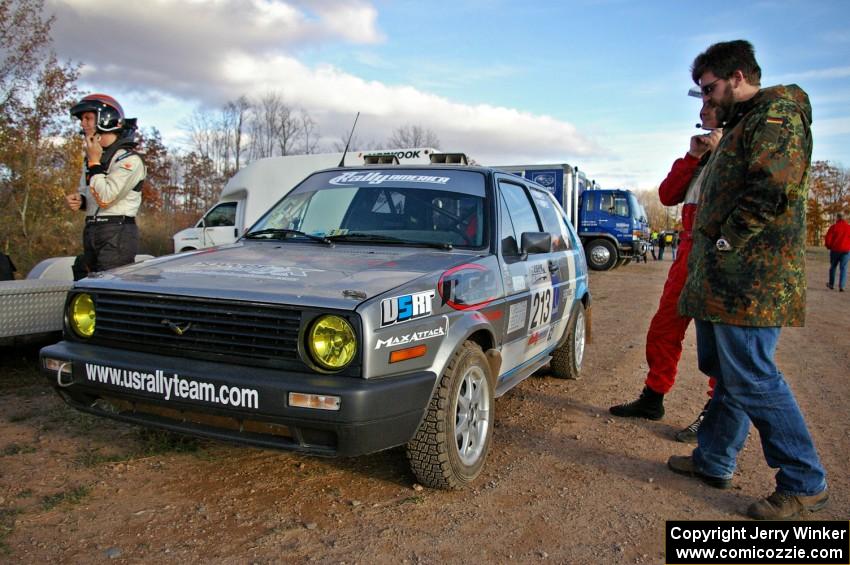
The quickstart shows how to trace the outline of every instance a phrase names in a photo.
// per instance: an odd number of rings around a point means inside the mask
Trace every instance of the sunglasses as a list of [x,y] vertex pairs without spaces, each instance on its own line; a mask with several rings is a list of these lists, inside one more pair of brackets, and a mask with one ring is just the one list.
[[717,86],[716,83],[723,79],[718,77],[717,79],[708,84],[700,86],[700,91],[702,94],[702,96],[710,96],[711,94]]

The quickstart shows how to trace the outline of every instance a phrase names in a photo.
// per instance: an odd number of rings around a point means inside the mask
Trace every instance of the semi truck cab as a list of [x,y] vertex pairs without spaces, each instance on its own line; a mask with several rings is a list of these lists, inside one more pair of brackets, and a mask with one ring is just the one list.
[[584,244],[589,268],[596,270],[607,270],[643,254],[647,251],[649,233],[646,213],[631,191],[617,189],[586,190],[581,194],[580,203],[578,232]]

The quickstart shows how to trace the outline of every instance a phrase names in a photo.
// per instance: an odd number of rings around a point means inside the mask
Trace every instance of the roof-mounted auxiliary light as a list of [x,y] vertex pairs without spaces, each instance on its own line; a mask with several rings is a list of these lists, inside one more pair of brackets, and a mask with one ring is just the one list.
[[399,165],[400,163],[398,158],[395,154],[374,154],[370,155],[364,155],[364,165]]
[[430,156],[430,160],[431,164],[452,164],[469,165],[467,156],[463,153],[432,153]]

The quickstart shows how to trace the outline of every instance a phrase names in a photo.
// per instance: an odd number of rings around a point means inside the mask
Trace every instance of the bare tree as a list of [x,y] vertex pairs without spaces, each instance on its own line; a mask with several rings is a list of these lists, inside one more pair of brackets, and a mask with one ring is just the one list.
[[[362,140],[355,132],[351,137],[348,147],[348,151],[366,151],[380,148],[380,144],[378,144],[372,140]],[[331,144],[331,149],[336,152],[343,152],[349,139],[350,132],[346,132],[339,135],[338,139],[334,140]]]
[[387,142],[390,147],[396,148],[419,147],[428,147],[439,148],[440,144],[438,137],[433,131],[420,125],[414,125],[408,124],[394,129],[392,134]]
[[278,147],[279,155],[284,156],[296,153],[295,147],[297,142],[302,135],[302,128],[301,121],[296,111],[284,103],[281,103],[279,107],[276,122],[276,140]]
[[225,144],[222,121],[213,112],[203,109],[199,109],[194,111],[182,126],[189,136],[190,145],[194,153],[209,160],[220,173],[225,167],[223,155],[225,151]]
[[645,209],[650,226],[654,229],[663,229],[674,226],[680,219],[679,214],[681,209],[677,206],[671,207],[665,207],[660,200],[657,189],[643,190],[634,193],[638,201]]
[[841,212],[846,213],[850,212],[850,171],[838,165],[825,161],[816,161],[812,164],[810,172],[807,213],[807,231],[810,244],[820,245],[824,234],[835,214]]
[[235,100],[226,103],[223,112],[223,122],[225,133],[225,157],[229,163],[232,155],[232,172],[240,171],[243,152],[243,148],[248,113],[251,107],[247,98],[243,95]]
[[301,129],[303,140],[303,154],[310,154],[315,153],[318,146],[319,133],[318,132],[318,125],[311,117],[306,110],[302,109],[301,112]]
[[250,159],[254,160],[274,156],[277,125],[277,116],[282,102],[279,96],[273,93],[268,93],[260,98],[253,106],[249,122],[250,138]]

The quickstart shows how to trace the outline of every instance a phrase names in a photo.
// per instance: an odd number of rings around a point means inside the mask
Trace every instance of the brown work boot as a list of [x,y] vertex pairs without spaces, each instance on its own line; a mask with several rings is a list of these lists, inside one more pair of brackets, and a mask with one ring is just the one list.
[[757,520],[788,520],[796,518],[803,512],[817,512],[827,505],[829,495],[826,488],[821,492],[811,496],[798,496],[776,491],[768,497],[751,504],[746,512],[748,516]]
[[709,486],[720,489],[729,489],[732,483],[731,479],[706,475],[699,471],[694,464],[692,456],[671,456],[668,460],[668,468],[678,474],[697,478]]
[[631,402],[613,406],[609,408],[609,412],[615,416],[624,417],[636,417],[645,418],[651,420],[660,420],[664,415],[665,411],[663,405],[664,394],[658,393],[647,386],[645,386],[639,398]]

